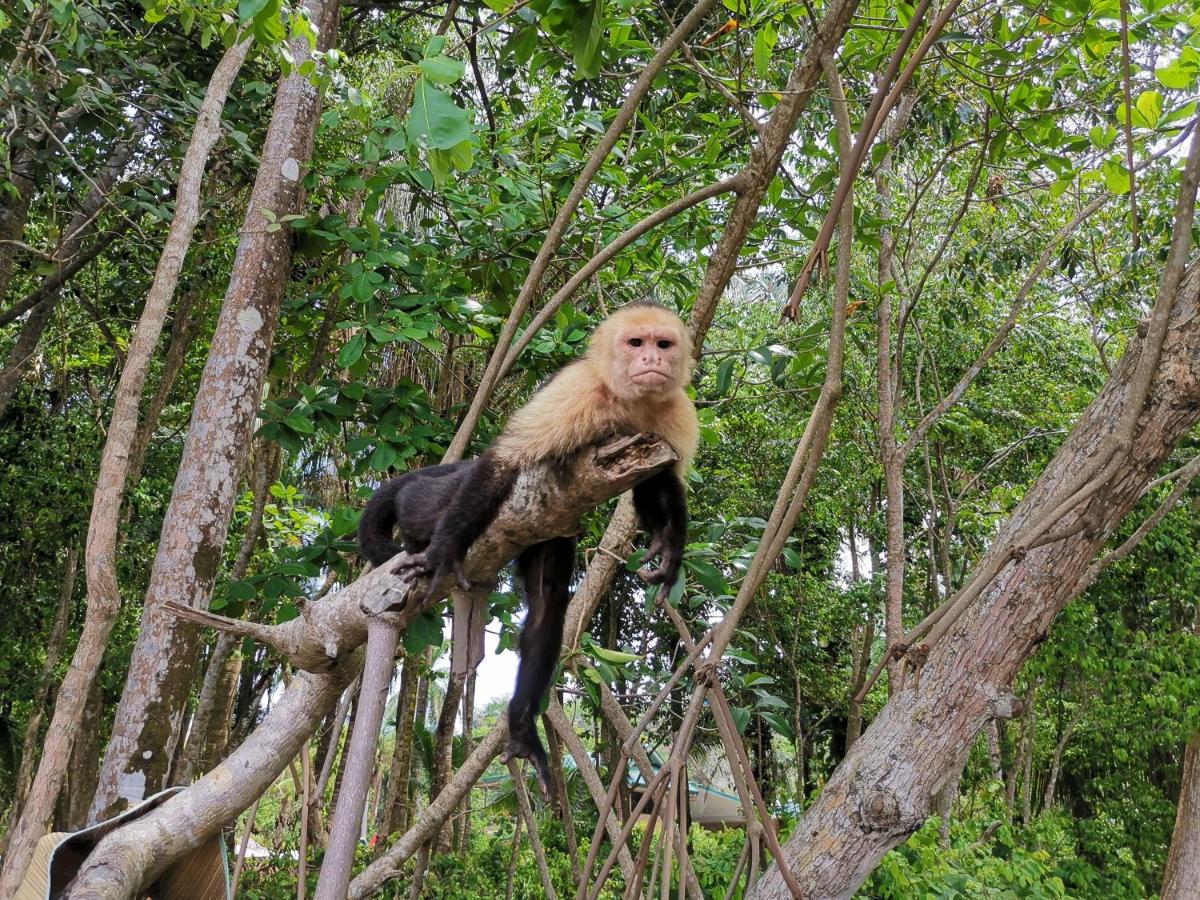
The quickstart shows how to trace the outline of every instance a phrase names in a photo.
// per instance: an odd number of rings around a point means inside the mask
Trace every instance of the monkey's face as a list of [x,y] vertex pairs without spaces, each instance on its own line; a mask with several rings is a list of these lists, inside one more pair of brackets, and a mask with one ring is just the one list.
[[647,315],[643,316],[630,316],[616,330],[612,352],[612,382],[618,393],[630,398],[655,395],[672,390],[680,384],[685,367],[685,340],[673,316]]

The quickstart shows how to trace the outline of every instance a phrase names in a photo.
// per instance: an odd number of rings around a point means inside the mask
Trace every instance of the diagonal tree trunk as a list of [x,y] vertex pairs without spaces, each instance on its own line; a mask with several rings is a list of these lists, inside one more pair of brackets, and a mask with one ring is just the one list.
[[[91,814],[96,819],[162,789],[166,784],[196,659],[197,630],[161,610],[167,599],[206,609],[218,571],[240,476],[260,400],[291,257],[290,228],[269,229],[272,220],[301,212],[304,203],[303,168],[311,158],[320,105],[318,90],[299,69],[310,53],[306,37],[290,43],[295,69],[280,82],[230,280],[202,379],[146,594],[142,623],[129,666],[129,675],[117,712]],[[321,49],[328,49],[337,29],[338,5],[330,0],[311,0],[305,5],[320,37]]]
[[[1075,595],[1092,559],[1172,452],[1200,418],[1200,270],[1194,265],[1177,297],[1147,401],[1141,409],[1130,450],[1113,466],[1096,522],[1027,552],[1002,570],[981,596],[933,647],[919,678],[919,689],[897,693],[848,754],[784,847],[793,875],[816,897],[850,897],[887,851],[916,831],[929,813],[931,800],[972,744],[1026,659],[1045,637],[1056,616]],[[1061,485],[1071,483],[1117,426],[1133,386],[1141,342],[1133,342],[1124,359],[1001,531],[980,568],[1006,552],[1023,527],[1042,518],[1061,501]],[[748,896],[758,899],[788,896],[778,869],[771,870]],[[1082,513],[1073,510],[1061,522],[1068,533]]]

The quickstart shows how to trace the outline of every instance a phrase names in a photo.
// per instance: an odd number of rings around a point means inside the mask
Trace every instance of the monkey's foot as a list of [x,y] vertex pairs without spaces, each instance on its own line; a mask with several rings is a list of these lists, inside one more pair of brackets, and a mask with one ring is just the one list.
[[645,556],[648,560],[659,554],[661,563],[656,567],[647,565],[638,569],[636,575],[645,583],[672,586],[677,580],[681,566],[682,558],[677,551],[667,545],[665,540],[656,537],[652,541]]
[[506,764],[513,759],[527,759],[534,768],[540,792],[545,800],[558,808],[554,794],[552,776],[545,751],[535,734],[531,741],[527,736],[511,735],[507,744],[499,758],[501,763]]
[[428,578],[429,588],[426,600],[432,600],[437,587],[445,577],[453,575],[459,588],[468,592],[474,587],[462,568],[462,560],[447,560],[433,557],[428,549],[419,553],[413,554],[397,563],[392,570],[393,575],[406,575],[410,573]]

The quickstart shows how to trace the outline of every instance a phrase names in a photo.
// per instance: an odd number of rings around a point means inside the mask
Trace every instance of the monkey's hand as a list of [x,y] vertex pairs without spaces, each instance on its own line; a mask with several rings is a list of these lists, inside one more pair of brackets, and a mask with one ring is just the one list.
[[673,586],[678,578],[682,562],[682,554],[680,549],[670,545],[663,536],[655,536],[652,541],[647,553],[647,560],[659,554],[661,562],[657,568],[644,567],[638,570],[638,576],[644,583]]
[[426,601],[432,600],[437,587],[445,577],[453,575],[459,587],[464,590],[470,590],[472,586],[463,569],[463,559],[432,544],[423,551],[411,555],[397,563],[391,574],[402,575],[411,572],[429,579],[429,586]]
[[499,758],[501,763],[507,764],[510,760],[522,758],[528,760],[534,768],[540,792],[545,800],[554,804],[553,782],[547,756],[538,736],[532,718],[516,723],[511,723],[512,727],[507,745]]

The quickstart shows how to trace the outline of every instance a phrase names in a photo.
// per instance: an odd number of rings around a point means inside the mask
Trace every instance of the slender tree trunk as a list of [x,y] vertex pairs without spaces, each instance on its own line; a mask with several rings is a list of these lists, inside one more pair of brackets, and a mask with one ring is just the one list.
[[30,716],[26,724],[22,746],[22,755],[18,771],[12,819],[17,819],[31,785],[34,768],[41,746],[39,739],[47,699],[65,640],[80,555],[78,546],[70,546],[68,550],[64,575],[55,616],[48,641]]
[[1017,791],[1019,780],[1024,770],[1032,717],[1033,685],[1027,691],[1023,703],[1023,712],[1015,757],[1007,774],[1005,797],[1009,815],[1014,815],[1016,808]]
[[1043,815],[1049,812],[1053,804],[1057,781],[1061,772],[1061,765],[1063,754],[1075,727],[1082,715],[1083,703],[1081,703],[1075,714],[1066,725],[1056,744],[1052,757],[1042,804],[1042,811]]
[[[474,748],[473,731],[476,681],[477,671],[472,670],[467,674],[462,702],[463,736],[463,758],[468,758]],[[472,808],[470,791],[464,798],[461,810],[461,828],[458,835],[458,852],[465,854],[469,846],[469,836]]]
[[846,740],[845,745],[847,752],[861,734],[863,721],[862,704],[854,700],[865,682],[870,664],[870,654],[875,638],[875,622],[873,617],[868,617],[866,622],[861,626],[861,639],[852,647],[853,659],[853,669],[850,689],[851,693],[847,723]]
[[[1035,484],[1026,493],[979,565],[983,568],[1008,555],[1015,538],[1063,504],[1062,492],[1119,426],[1130,394],[1136,395],[1138,417],[1128,451],[1117,457],[1107,472],[1105,500],[1084,522],[1082,510],[1071,510],[1055,526],[1061,538],[1028,551],[1019,562],[1007,564],[932,647],[920,676],[920,691],[906,690],[893,697],[848,754],[783,848],[792,874],[816,897],[850,897],[887,851],[918,829],[928,813],[931,797],[956,764],[959,748],[970,743],[992,714],[1022,665],[1045,636],[1057,615],[1073,596],[1095,555],[1200,416],[1200,281],[1194,268],[1175,297],[1167,332],[1145,403],[1135,377],[1142,342],[1136,340]],[[787,886],[774,868],[748,894],[755,900],[788,896]],[[1189,187],[1181,199],[1181,212],[1190,213]]]
[[1200,883],[1200,732],[1192,735],[1185,749],[1181,778],[1181,787],[1177,807],[1177,816],[1165,869],[1160,900],[1191,900],[1195,895],[1196,888]]
[[[196,399],[180,465],[150,578],[139,635],[132,654],[127,682],[117,711],[92,815],[99,819],[164,787],[195,665],[197,630],[162,610],[167,599],[206,609],[216,579],[243,464],[258,409],[291,258],[291,232],[286,224],[271,231],[272,220],[300,213],[304,206],[303,168],[310,161],[321,99],[315,87],[299,70],[310,54],[306,37],[290,43],[295,68],[279,85],[229,284]],[[310,0],[305,6],[319,33],[320,49],[328,49],[336,36],[339,6],[331,0]]]
[[1022,821],[1027,827],[1032,820],[1033,766],[1036,743],[1037,719],[1035,698],[1031,690],[1030,702],[1026,712],[1028,719],[1028,731],[1027,740],[1022,752],[1023,756],[1022,779]]
[[99,758],[101,749],[100,724],[104,708],[99,679],[94,679],[89,690],[88,701],[83,710],[80,725],[80,734],[73,747],[69,765],[70,775],[65,807],[68,818],[59,824],[71,831],[82,829],[87,823],[87,812],[96,790],[99,768]]
[[[448,782],[453,769],[452,759],[454,728],[465,685],[466,674],[451,671],[448,675],[447,686],[435,734],[434,767],[430,796],[431,801],[437,797]],[[448,850],[451,836],[448,828],[444,828],[439,831],[435,844],[435,850],[439,854]]]
[[185,291],[179,296],[174,313],[170,337],[163,359],[161,375],[138,425],[136,434],[129,451],[128,482],[133,485],[140,479],[146,454],[153,436],[171,393],[186,360],[187,353],[199,332],[202,318],[193,312],[199,293],[198,289]]
[[993,778],[1001,782],[1005,781],[1002,757],[1001,745],[998,721],[994,718],[990,718],[985,726],[985,737],[989,762]]
[[943,849],[950,849],[950,830],[954,803],[957,798],[963,770],[959,769],[958,773],[951,776],[946,783],[934,796],[934,812],[940,817],[939,842]]
[[415,655],[407,654],[404,658],[397,704],[394,747],[389,773],[389,798],[382,806],[377,830],[385,836],[405,829],[407,825],[409,798],[409,783],[412,759],[413,723],[418,677],[416,669],[417,661]]

